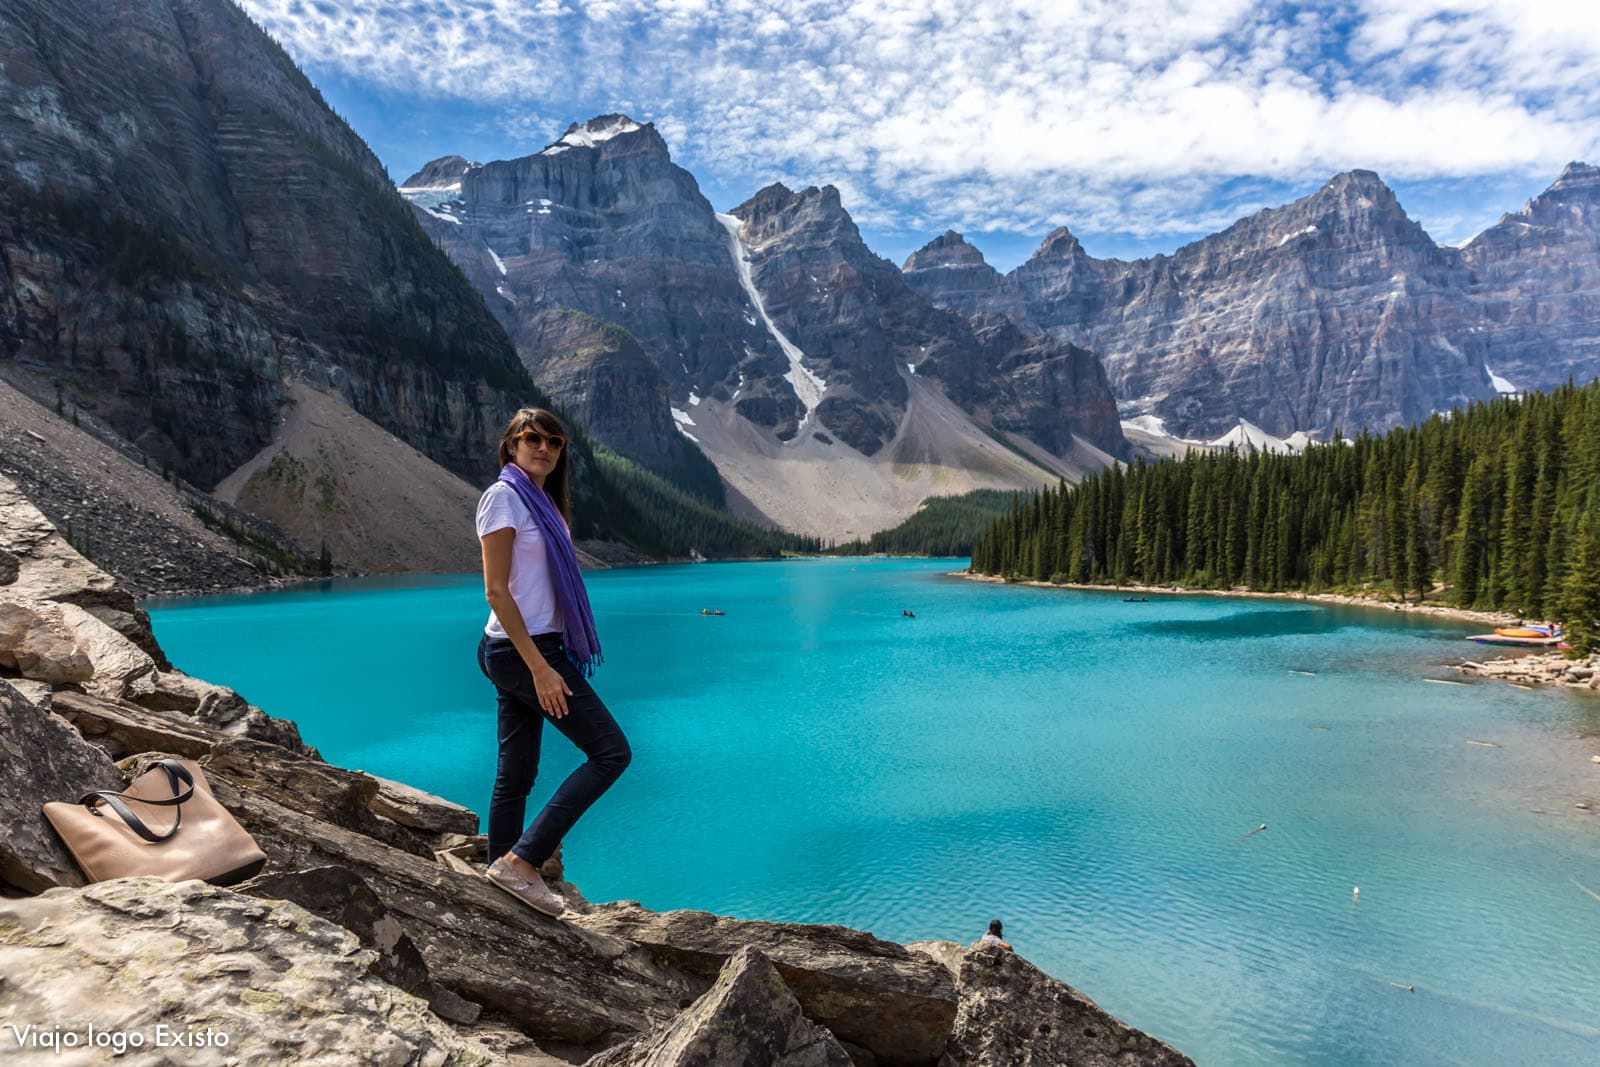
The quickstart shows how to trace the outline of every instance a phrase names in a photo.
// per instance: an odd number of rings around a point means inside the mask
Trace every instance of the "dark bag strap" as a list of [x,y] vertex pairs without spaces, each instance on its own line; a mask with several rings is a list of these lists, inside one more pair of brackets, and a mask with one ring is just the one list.
[[[101,790],[87,794],[80,801],[96,816],[103,815],[96,804],[105,803],[139,836],[150,843],[159,843],[174,836],[181,825],[181,805],[194,795],[194,780],[192,774],[177,760],[164,759],[152,765],[165,771],[174,796],[164,799],[151,799],[129,795],[124,792]],[[124,800],[161,806],[172,806],[177,808],[174,825],[163,834],[154,833],[126,804]]]

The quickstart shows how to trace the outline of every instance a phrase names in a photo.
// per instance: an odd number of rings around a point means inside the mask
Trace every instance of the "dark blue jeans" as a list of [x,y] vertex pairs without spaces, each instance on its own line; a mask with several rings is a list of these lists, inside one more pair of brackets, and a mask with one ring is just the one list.
[[523,831],[527,798],[536,779],[545,714],[540,706],[531,672],[509,640],[482,637],[478,654],[479,666],[496,687],[498,698],[498,762],[488,821],[488,859],[491,863],[509,850],[536,867],[552,856],[564,836],[591,805],[612,784],[632,760],[629,744],[603,702],[566,655],[560,633],[535,635],[535,645],[547,663],[560,672],[572,694],[566,697],[568,715],[550,721],[588,757],[570,774],[531,824]]

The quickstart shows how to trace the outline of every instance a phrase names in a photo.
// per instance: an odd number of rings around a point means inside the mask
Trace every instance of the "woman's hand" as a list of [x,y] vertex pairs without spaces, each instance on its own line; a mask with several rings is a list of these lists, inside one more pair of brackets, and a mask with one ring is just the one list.
[[568,712],[566,699],[572,692],[558,671],[541,660],[530,668],[541,708],[554,719],[563,718]]

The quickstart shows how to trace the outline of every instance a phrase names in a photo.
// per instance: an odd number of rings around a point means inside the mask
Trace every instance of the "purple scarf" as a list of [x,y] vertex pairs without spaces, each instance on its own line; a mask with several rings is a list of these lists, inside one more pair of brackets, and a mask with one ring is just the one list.
[[499,480],[509,485],[528,509],[541,530],[546,548],[552,588],[563,617],[563,639],[567,656],[585,677],[591,676],[602,659],[601,650],[591,609],[568,528],[549,495],[514,464],[507,464],[501,471]]

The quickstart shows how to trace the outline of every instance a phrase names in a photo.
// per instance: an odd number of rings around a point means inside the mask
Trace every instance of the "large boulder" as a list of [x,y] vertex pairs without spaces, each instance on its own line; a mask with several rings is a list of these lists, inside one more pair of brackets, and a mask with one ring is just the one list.
[[96,695],[112,698],[120,698],[130,693],[137,681],[156,672],[156,663],[151,656],[101,619],[76,604],[59,604],[61,623],[76,644],[87,656],[93,668],[91,676],[84,685],[85,690]]
[[77,552],[13,481],[0,474],[0,585],[7,599],[27,603],[73,604],[85,609],[148,653],[163,670],[169,666],[153,635],[147,613],[137,607],[134,597],[116,584],[114,578]]
[[377,786],[377,792],[372,801],[372,810],[404,826],[434,834],[451,834],[474,835],[478,832],[479,820],[476,812],[403,783],[371,775]]
[[639,944],[681,968],[711,978],[743,947],[756,946],[769,958],[810,1019],[828,1027],[840,1041],[868,1050],[880,1064],[920,1064],[938,1061],[956,1016],[957,994],[951,974],[936,961],[866,933],[839,926],[739,920],[696,911],[651,912],[630,901],[598,906],[574,920],[588,929],[620,937]]
[[54,684],[74,684],[88,681],[95,674],[92,660],[62,625],[59,608],[55,605],[39,605],[13,601],[0,602],[0,668],[13,669],[25,678]]
[[[90,1026],[101,1032],[140,1036],[144,1043],[137,1061],[256,1065],[359,1062],[386,1064],[468,1065],[501,1062],[491,1051],[461,1036],[427,1010],[427,1004],[369,973],[375,953],[360,947],[356,936],[290,902],[253,898],[193,880],[174,884],[155,878],[116,879],[81,889],[56,888],[34,898],[0,901],[0,972],[9,1018],[22,1027],[75,1032],[81,1041]],[[44,1062],[59,1049],[27,1046],[31,1038],[23,1029],[21,1060]],[[157,1040],[175,1033],[193,1040],[193,1046],[155,1051]]]
[[961,1005],[940,1067],[1008,1067],[1015,1064],[1055,1064],[1078,1067],[1194,1067],[1191,1059],[1155,1038],[1120,1022],[1078,991],[1044,973],[1013,952],[996,946],[979,944],[960,955],[958,978]]
[[84,879],[71,855],[42,813],[42,804],[51,801],[74,801],[97,789],[120,789],[124,783],[121,773],[102,750],[88,742],[60,718],[37,707],[6,682],[0,681],[0,881],[27,892],[38,892],[57,886],[82,886]]
[[[91,736],[116,758],[158,748],[196,758],[224,739],[251,740],[274,746],[294,757],[320,762],[320,754],[302,742],[294,722],[268,717],[258,709],[248,706],[249,714],[221,724],[213,718],[153,709],[136,693],[129,701],[69,692],[62,692],[53,697],[51,706],[75,722],[86,736]],[[154,672],[154,677],[171,678],[171,672]],[[216,688],[238,700],[233,691]]]
[[797,1001],[767,957],[754,947],[745,947],[728,961],[711,989],[669,1023],[654,1032],[594,1057],[585,1067],[844,1067],[852,1067],[849,1055],[828,1030],[807,1019]]
[[363,880],[347,868],[329,866],[300,871],[261,874],[233,888],[244,894],[270,899],[293,901],[307,910],[355,934],[363,946],[374,950],[376,957],[369,968],[370,972],[407,992],[417,994],[426,986],[428,975],[425,962],[405,932]]

